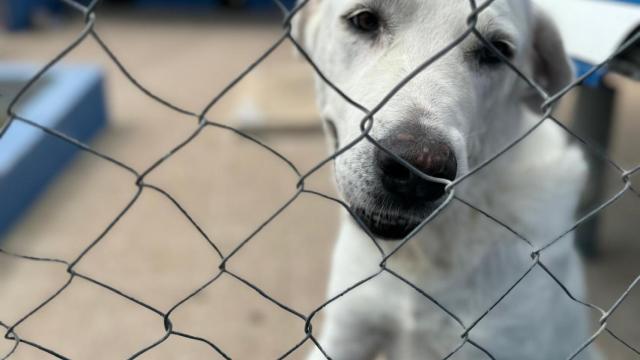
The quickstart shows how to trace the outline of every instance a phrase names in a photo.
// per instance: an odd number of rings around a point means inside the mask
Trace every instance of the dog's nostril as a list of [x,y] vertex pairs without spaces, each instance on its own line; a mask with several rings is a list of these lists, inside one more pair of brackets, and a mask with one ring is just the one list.
[[379,159],[379,168],[383,175],[393,179],[393,180],[402,182],[405,181],[409,181],[413,176],[410,169],[409,169],[399,162],[395,160],[392,156],[385,153],[384,159]]
[[454,180],[457,174],[457,161],[451,150],[447,148],[447,150],[436,154],[426,152],[417,159],[413,164],[416,168],[433,177],[446,179],[452,181]]

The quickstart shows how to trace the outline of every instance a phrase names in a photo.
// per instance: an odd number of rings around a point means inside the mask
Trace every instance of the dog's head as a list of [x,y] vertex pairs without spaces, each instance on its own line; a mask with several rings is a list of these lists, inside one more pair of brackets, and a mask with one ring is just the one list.
[[[460,40],[469,27],[470,0],[310,0],[294,18],[294,35],[327,78],[352,99],[370,109],[380,103],[392,89],[421,64],[445,49],[449,49],[396,93],[374,116],[370,136],[385,148],[429,176],[451,180],[463,174],[516,136],[526,107],[537,108],[542,99],[505,64],[495,50],[543,87],[549,93],[554,93],[571,79],[571,69],[556,29],[546,16],[525,0],[496,0],[477,17],[476,28],[494,49],[472,34]],[[336,159],[336,180],[343,197],[376,236],[386,239],[400,239],[407,235],[436,208],[445,196],[445,186],[416,175],[388,153],[368,141],[362,141]],[[322,80],[317,80],[318,105],[336,150],[360,136],[364,113],[346,101]]]

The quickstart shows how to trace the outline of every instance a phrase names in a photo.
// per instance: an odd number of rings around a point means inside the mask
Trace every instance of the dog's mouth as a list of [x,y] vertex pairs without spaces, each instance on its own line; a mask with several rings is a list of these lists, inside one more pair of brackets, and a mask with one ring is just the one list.
[[422,223],[426,217],[414,216],[403,216],[382,211],[369,210],[362,208],[353,208],[355,214],[375,237],[385,240],[400,240],[404,239]]

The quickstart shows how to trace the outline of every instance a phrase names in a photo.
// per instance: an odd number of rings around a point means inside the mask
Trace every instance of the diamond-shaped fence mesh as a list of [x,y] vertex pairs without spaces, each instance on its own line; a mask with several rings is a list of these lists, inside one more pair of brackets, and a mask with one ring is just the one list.
[[[231,358],[223,346],[212,340],[178,331],[173,327],[172,314],[206,289],[213,286],[224,275],[251,289],[282,310],[301,320],[305,325],[300,342],[281,355],[281,359],[287,358],[302,346],[309,343],[318,348],[327,358],[332,358],[317,340],[311,322],[322,309],[360,286],[385,273],[408,285],[459,325],[460,331],[460,342],[444,359],[451,358],[465,346],[474,347],[492,360],[496,357],[480,343],[474,340],[470,333],[535,268],[545,272],[577,306],[587,307],[600,316],[599,329],[571,354],[567,354],[567,359],[575,358],[594,342],[597,337],[606,333],[640,357],[640,351],[615,334],[608,326],[608,321],[640,281],[637,277],[607,310],[575,297],[545,263],[545,251],[559,243],[568,234],[628,193],[640,196],[630,180],[640,169],[640,165],[630,169],[623,168],[596,146],[572,132],[552,115],[551,109],[563,96],[640,39],[640,34],[635,34],[607,59],[557,93],[548,95],[533,79],[528,77],[507,59],[476,28],[478,16],[494,2],[489,0],[479,5],[475,0],[470,0],[467,27],[455,40],[422,63],[392,88],[377,105],[369,109],[350,98],[326,76],[292,34],[292,19],[309,1],[303,1],[291,10],[278,0],[273,1],[284,14],[284,29],[278,39],[268,49],[243,71],[202,109],[194,111],[179,107],[153,93],[138,82],[99,35],[95,28],[98,0],[93,0],[88,6],[71,0],[61,0],[65,5],[84,15],[85,25],[79,35],[32,78],[11,102],[8,110],[9,120],[0,133],[1,140],[12,123],[19,122],[41,130],[48,135],[62,140],[94,156],[97,160],[109,162],[134,175],[137,191],[127,204],[100,234],[71,261],[18,254],[0,249],[1,254],[24,261],[53,263],[66,267],[68,275],[66,282],[37,306],[11,324],[0,322],[0,326],[6,329],[5,338],[15,343],[7,354],[0,354],[3,359],[11,358],[20,346],[28,346],[61,359],[67,359],[65,355],[20,335],[20,325],[32,320],[36,314],[49,305],[75,282],[87,281],[89,285],[103,288],[139,307],[139,311],[151,312],[163,320],[163,336],[148,344],[140,344],[139,350],[128,358],[134,359],[175,336],[207,345],[214,352],[225,358]],[[375,116],[406,84],[469,37],[475,37],[485,44],[543,99],[542,115],[536,125],[478,166],[454,181],[430,178],[385,148],[370,135]],[[82,43],[92,38],[126,77],[141,92],[171,110],[194,119],[194,128],[188,137],[146,169],[140,170],[56,130],[42,126],[34,119],[25,118],[15,111],[16,105],[27,91],[68,54]],[[457,196],[456,189],[459,184],[474,175],[520,143],[545,122],[555,123],[617,170],[624,185],[622,189],[581,218],[563,233],[539,247],[496,217],[478,208]],[[380,270],[362,279],[308,313],[302,313],[279,301],[253,283],[230,270],[226,265],[242,248],[250,246],[254,237],[302,195],[307,194],[339,205],[346,209],[367,234],[380,252]],[[206,115],[234,87],[285,42],[291,42],[322,80],[350,104],[362,112],[361,134],[306,172],[301,172],[288,158],[251,135],[233,127],[209,120]],[[203,133],[206,128],[225,129],[256,144],[288,166],[299,179],[294,194],[232,250],[225,253],[178,201],[168,191],[144,181],[148,175]],[[399,273],[387,267],[387,261],[412,240],[415,234],[426,226],[454,201],[461,203],[512,234],[530,248],[530,262],[528,267],[504,293],[495,295],[496,300],[482,315],[471,322],[465,322],[453,311]],[[167,198],[190,223],[217,255],[218,270],[204,283],[164,312],[110,285],[78,271],[78,266],[128,212],[144,192],[154,192]],[[392,251],[385,252],[370,232],[352,211],[346,203],[329,195],[309,189],[305,185],[306,180],[324,166],[363,141],[367,141],[388,153],[418,176],[446,185],[446,200]]]

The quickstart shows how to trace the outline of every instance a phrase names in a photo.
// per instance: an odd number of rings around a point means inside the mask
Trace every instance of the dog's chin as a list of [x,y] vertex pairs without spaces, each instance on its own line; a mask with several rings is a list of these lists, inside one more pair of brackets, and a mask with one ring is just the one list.
[[431,211],[409,211],[402,215],[394,214],[375,209],[368,209],[361,207],[354,207],[355,214],[373,235],[377,238],[384,240],[394,241],[403,240],[413,232],[429,215]]

